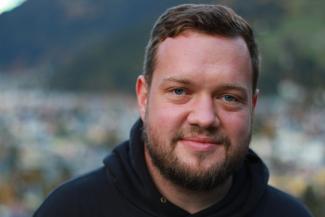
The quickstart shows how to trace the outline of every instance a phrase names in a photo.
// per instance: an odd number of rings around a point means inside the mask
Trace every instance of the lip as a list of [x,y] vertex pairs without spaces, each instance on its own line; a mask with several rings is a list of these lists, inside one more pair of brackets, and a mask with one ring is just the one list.
[[201,152],[206,152],[213,151],[217,146],[222,145],[213,139],[202,137],[191,137],[189,138],[184,138],[180,140],[182,144],[186,145],[185,146],[190,148],[191,150]]

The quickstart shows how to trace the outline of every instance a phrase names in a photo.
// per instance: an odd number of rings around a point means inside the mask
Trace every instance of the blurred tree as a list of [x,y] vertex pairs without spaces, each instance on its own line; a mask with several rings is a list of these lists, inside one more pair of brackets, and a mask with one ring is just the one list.
[[262,85],[265,89],[274,91],[275,82],[282,79],[290,79],[306,87],[310,90],[316,89],[318,87],[322,87],[325,80],[325,63],[319,58],[325,55],[325,43],[323,39],[325,36],[325,32],[322,24],[325,20],[325,16],[321,9],[325,7],[324,1],[317,1],[311,2],[299,0],[285,2],[283,6],[286,15],[276,28],[270,29],[264,28],[258,36],[258,40],[260,41],[261,51],[263,57],[262,76]]
[[320,217],[325,216],[325,205],[324,207],[325,201],[325,197],[315,193],[315,192],[312,186],[310,185],[309,184],[301,197],[306,206],[310,208],[310,209],[316,217]]
[[78,55],[59,66],[50,81],[51,87],[71,90],[82,90],[111,91],[116,90],[132,92],[134,89],[134,84],[136,76],[142,72],[142,68],[141,68],[146,37],[143,36],[143,28],[137,26],[137,29],[133,29],[121,32],[111,39],[103,40],[89,47],[88,49],[84,50]]
[[89,0],[79,0],[72,3],[66,1],[35,0],[28,1],[14,12],[0,15],[0,26],[2,26],[0,37],[0,65],[2,69],[10,69],[10,67],[44,65],[53,66],[52,75],[49,82],[51,87],[72,90],[86,90],[103,91],[117,89],[127,91],[133,91],[135,76],[141,72],[144,47],[153,21],[164,10],[170,6],[182,3],[221,3],[232,7],[252,24],[256,32],[262,56],[262,69],[260,87],[264,93],[276,93],[278,80],[287,79],[292,80],[306,87],[310,90],[322,88],[325,81],[325,62],[322,58],[325,54],[325,33],[323,25],[325,18],[323,11],[325,7],[325,1],[316,1],[298,0],[294,1],[266,0],[261,1],[253,0],[221,0],[217,1],[201,0],[194,1],[184,0],[168,0],[157,2],[149,2],[144,0],[133,2],[128,0],[118,1],[96,0],[96,4]]

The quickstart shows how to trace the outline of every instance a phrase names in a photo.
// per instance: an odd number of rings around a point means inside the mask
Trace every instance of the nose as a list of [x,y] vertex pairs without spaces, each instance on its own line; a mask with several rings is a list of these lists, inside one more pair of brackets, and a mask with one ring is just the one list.
[[199,126],[203,128],[207,128],[216,127],[219,125],[219,121],[217,113],[215,106],[214,100],[212,97],[208,96],[203,96],[198,98],[195,102],[194,101],[191,109],[190,107],[190,112],[187,119],[188,119],[189,124]]

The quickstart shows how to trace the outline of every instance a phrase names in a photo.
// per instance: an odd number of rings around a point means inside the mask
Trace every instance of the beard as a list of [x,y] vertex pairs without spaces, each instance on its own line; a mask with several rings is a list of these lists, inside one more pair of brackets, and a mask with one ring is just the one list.
[[[181,129],[177,132],[175,132],[174,137],[169,141],[164,140],[163,135],[161,135],[150,126],[147,121],[144,121],[143,138],[146,148],[154,166],[155,166],[166,179],[179,186],[192,191],[209,191],[224,184],[241,165],[248,151],[248,147],[251,139],[251,129],[246,137],[241,140],[241,144],[233,145],[227,136],[214,128],[207,129],[196,126],[191,126],[185,129]],[[217,161],[213,163],[207,168],[194,168],[179,159],[174,151],[176,146],[177,142],[186,136],[198,136],[203,135],[212,139],[217,144],[222,144],[225,149],[225,157],[223,161]],[[206,153],[201,153],[196,156],[200,160],[204,160]],[[233,149],[232,147],[237,147],[237,149]]]

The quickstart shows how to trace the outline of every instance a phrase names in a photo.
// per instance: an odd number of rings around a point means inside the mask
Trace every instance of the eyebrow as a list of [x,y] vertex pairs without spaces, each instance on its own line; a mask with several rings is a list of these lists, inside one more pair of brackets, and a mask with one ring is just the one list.
[[223,84],[222,86],[217,89],[226,90],[237,90],[243,92],[247,93],[246,92],[248,91],[247,88],[244,87],[236,84]]
[[172,82],[181,83],[187,85],[191,84],[192,82],[190,80],[181,78],[170,77],[166,77],[168,78],[163,79],[162,83],[168,82]]
[[[244,87],[240,85],[231,83],[222,84],[222,85],[216,89],[221,90],[235,90],[243,92],[247,92],[248,91],[247,88]],[[163,79],[162,83],[168,82],[172,82],[181,83],[185,85],[194,84],[190,80],[182,78],[169,77],[164,79]]]

